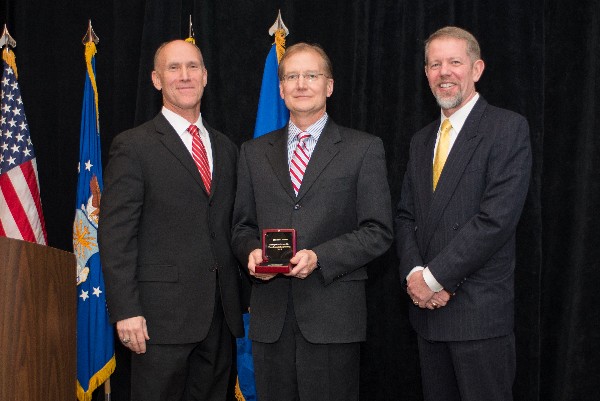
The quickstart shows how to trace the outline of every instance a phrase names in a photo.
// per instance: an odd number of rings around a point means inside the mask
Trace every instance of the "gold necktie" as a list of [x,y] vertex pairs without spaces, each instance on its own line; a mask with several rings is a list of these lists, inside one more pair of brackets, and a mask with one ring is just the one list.
[[441,126],[440,132],[440,136],[437,147],[436,153],[434,158],[433,167],[433,190],[435,191],[437,184],[445,163],[449,152],[450,136],[450,130],[452,126],[449,119],[445,119]]

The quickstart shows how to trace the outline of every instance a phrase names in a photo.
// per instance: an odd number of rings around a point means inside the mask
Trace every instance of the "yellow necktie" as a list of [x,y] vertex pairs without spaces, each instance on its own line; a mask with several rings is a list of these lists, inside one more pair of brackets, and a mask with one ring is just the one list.
[[450,130],[452,126],[449,119],[445,119],[441,126],[440,132],[440,136],[437,147],[436,153],[434,158],[433,167],[433,190],[435,191],[437,184],[445,163],[449,152],[450,136]]

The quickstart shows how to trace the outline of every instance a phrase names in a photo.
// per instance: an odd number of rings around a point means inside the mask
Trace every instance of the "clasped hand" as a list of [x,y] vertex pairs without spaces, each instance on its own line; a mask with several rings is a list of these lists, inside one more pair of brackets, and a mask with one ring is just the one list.
[[450,299],[450,293],[446,289],[436,293],[429,288],[423,277],[423,272],[422,270],[416,271],[409,276],[407,280],[407,292],[412,300],[414,305],[424,309],[426,308],[431,310],[446,306]]

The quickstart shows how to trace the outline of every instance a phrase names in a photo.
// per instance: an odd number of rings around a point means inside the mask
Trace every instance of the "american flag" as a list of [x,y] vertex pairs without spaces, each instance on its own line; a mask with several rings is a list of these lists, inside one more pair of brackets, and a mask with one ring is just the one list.
[[7,61],[12,57],[6,57],[13,52],[6,49],[3,52],[3,68],[1,84],[0,150],[0,236],[4,236],[43,244],[47,244],[47,238],[40,197],[36,160],[31,140],[19,87],[14,69]]

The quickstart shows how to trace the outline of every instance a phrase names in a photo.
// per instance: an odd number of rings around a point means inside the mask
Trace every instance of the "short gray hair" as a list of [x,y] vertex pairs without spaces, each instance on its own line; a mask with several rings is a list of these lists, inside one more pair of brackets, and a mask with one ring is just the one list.
[[430,35],[428,39],[425,42],[425,65],[427,65],[427,59],[429,47],[430,44],[433,40],[441,38],[452,38],[466,41],[467,47],[467,53],[471,61],[474,62],[481,59],[481,52],[479,44],[476,38],[469,32],[461,28],[453,26],[448,26],[438,30]]

